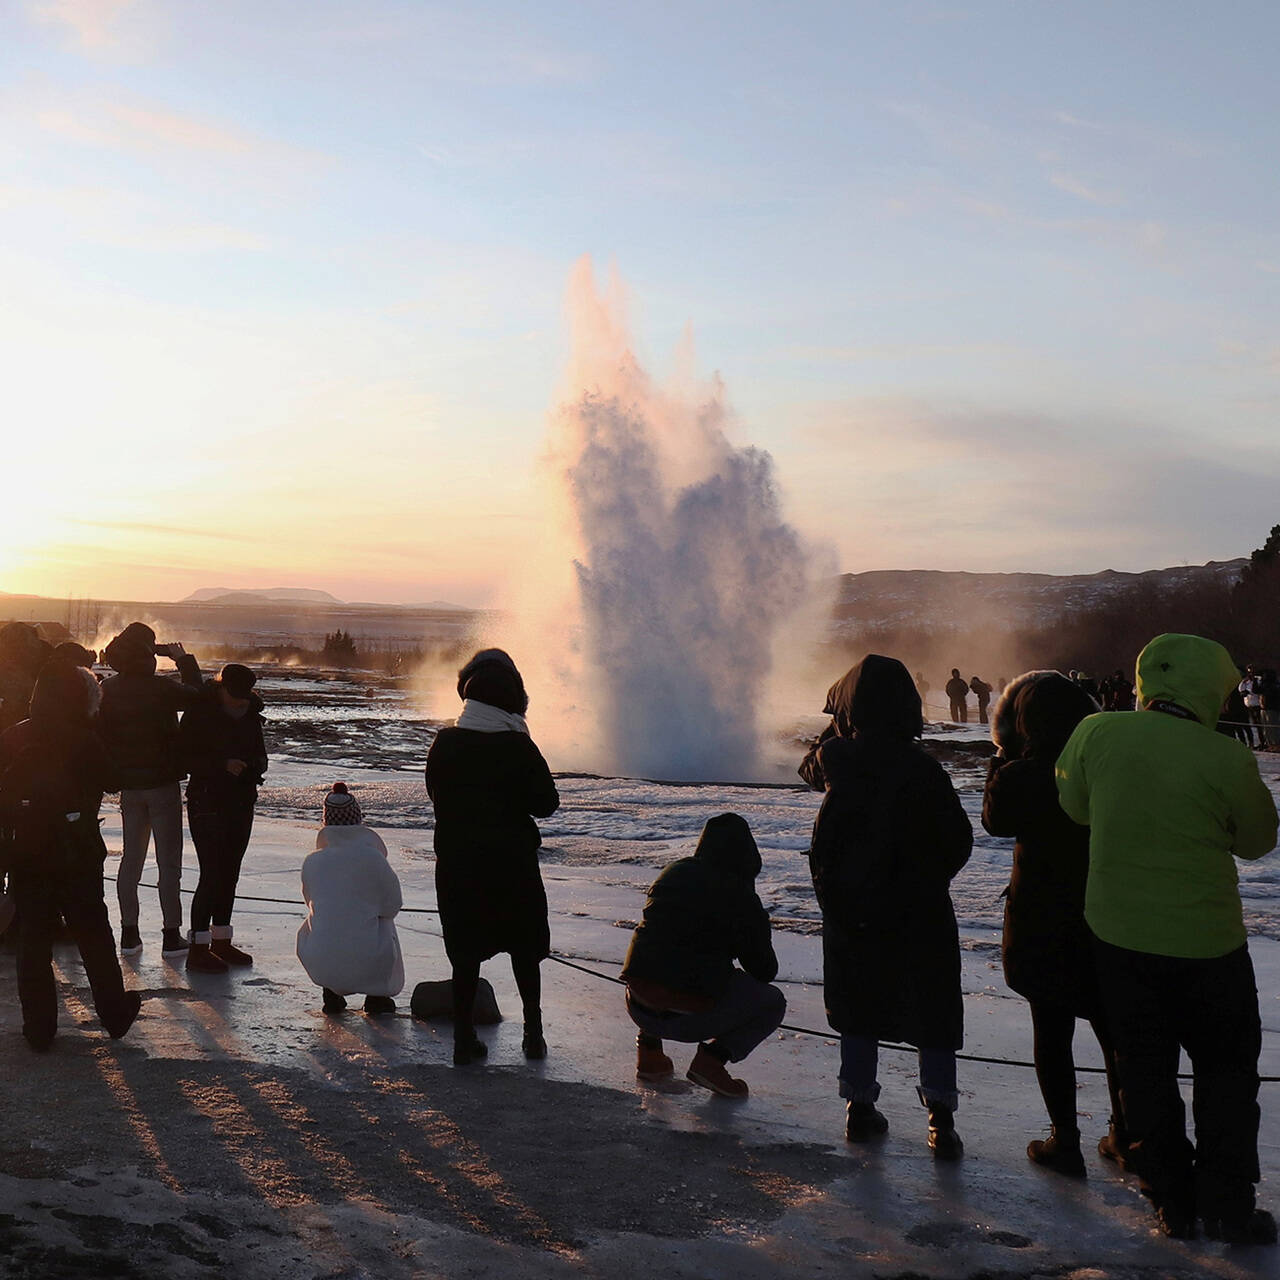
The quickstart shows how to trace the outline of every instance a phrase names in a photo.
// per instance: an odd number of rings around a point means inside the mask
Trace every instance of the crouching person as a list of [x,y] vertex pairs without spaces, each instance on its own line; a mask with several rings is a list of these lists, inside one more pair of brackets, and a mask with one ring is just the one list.
[[345,995],[365,994],[364,1012],[370,1015],[395,1013],[394,996],[404,988],[404,967],[394,920],[403,903],[399,879],[388,863],[386,846],[376,832],[364,825],[360,805],[343,782],[336,782],[323,804],[323,825],[317,834],[316,849],[302,862],[302,887],[309,914],[298,930],[296,953],[313,982],[323,989],[323,1012],[335,1015],[346,1009]]
[[780,1025],[785,1014],[785,996],[771,984],[779,969],[771,941],[770,920],[753,886],[763,864],[746,820],[728,812],[707,821],[694,854],[667,867],[649,889],[642,920],[634,933],[623,969],[628,1014],[638,1027],[637,1077],[654,1082],[672,1074],[675,1068],[663,1050],[663,1039],[699,1044],[686,1076],[692,1081],[727,1098],[746,1098],[748,1084],[731,1076],[725,1064],[742,1061]]

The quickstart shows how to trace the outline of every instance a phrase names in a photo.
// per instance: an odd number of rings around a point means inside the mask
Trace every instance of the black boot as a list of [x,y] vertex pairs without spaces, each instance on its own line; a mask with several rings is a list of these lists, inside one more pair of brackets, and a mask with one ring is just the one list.
[[957,1159],[963,1154],[963,1144],[954,1127],[954,1114],[953,1109],[937,1102],[928,1104],[928,1145],[935,1158],[949,1160]]
[[465,1066],[484,1059],[487,1055],[487,1046],[476,1037],[473,1025],[466,1023],[461,1024],[455,1023],[454,1033],[453,1064],[457,1066]]
[[872,1103],[848,1101],[846,1112],[846,1137],[848,1141],[856,1143],[866,1142],[886,1133],[889,1127],[887,1119]]
[[1266,1210],[1255,1208],[1251,1213],[1230,1217],[1205,1218],[1205,1234],[1210,1239],[1236,1245],[1272,1245],[1277,1243],[1277,1225],[1272,1215]]
[[522,1042],[522,1050],[525,1057],[530,1060],[541,1060],[547,1057],[548,1047],[544,1037],[540,1010],[532,1015],[526,1014]]
[[343,1012],[347,1007],[347,1002],[343,996],[327,988],[322,988],[322,1008],[324,1013],[335,1016]]

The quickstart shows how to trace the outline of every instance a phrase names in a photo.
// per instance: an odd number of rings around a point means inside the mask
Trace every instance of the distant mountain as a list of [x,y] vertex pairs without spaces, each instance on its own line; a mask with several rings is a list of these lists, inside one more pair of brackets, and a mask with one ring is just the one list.
[[301,588],[233,589],[219,587],[198,589],[179,603],[256,604],[266,602],[324,605],[342,605],[342,601],[322,590]]
[[1028,573],[982,573],[916,570],[883,570],[841,575],[834,612],[838,629],[870,625],[928,626],[980,616],[991,625],[1044,624],[1077,611],[1092,608],[1121,595],[1146,592],[1158,594],[1200,581],[1236,581],[1248,559],[1240,559],[1130,573],[1107,570],[1088,575],[1059,575]]

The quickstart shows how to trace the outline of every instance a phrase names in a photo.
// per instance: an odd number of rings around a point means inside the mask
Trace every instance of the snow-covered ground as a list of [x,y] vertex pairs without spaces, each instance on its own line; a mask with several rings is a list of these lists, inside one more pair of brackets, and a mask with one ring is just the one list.
[[[485,967],[509,1020],[483,1033],[492,1048],[487,1066],[466,1072],[449,1067],[449,1029],[407,1016],[384,1021],[325,1018],[292,949],[301,910],[297,878],[334,765],[286,759],[275,762],[242,881],[236,938],[257,957],[252,971],[215,978],[187,974],[159,959],[156,894],[143,890],[145,953],[126,962],[127,980],[147,994],[143,1017],[127,1039],[113,1047],[69,1026],[48,1059],[14,1058],[14,1010],[0,1013],[7,1063],[56,1081],[69,1062],[93,1063],[132,1125],[142,1155],[82,1154],[76,1134],[40,1127],[30,1147],[58,1177],[0,1174],[0,1195],[22,1230],[53,1242],[85,1221],[127,1220],[131,1229],[175,1232],[171,1275],[206,1274],[192,1260],[216,1255],[246,1276],[384,1275],[765,1276],[818,1273],[864,1276],[1276,1276],[1280,1254],[1159,1238],[1134,1184],[1094,1157],[1087,1182],[1070,1182],[1030,1166],[1024,1148],[1046,1125],[1033,1073],[1025,1066],[962,1062],[960,1126],[967,1153],[956,1167],[929,1158],[910,1055],[886,1049],[881,1056],[888,1138],[874,1147],[848,1147],[834,1081],[838,1051],[823,1022],[820,947],[805,852],[819,797],[797,786],[702,786],[580,776],[561,777],[562,810],[542,826],[555,952],[604,976],[544,965],[549,1059],[536,1067],[523,1062],[514,985],[501,961]],[[666,862],[689,853],[706,818],[727,809],[748,817],[765,857],[759,888],[774,917],[790,1026],[819,1032],[782,1031],[741,1067],[753,1096],[735,1107],[677,1080],[661,1091],[636,1085],[632,1029],[613,983],[648,882]],[[967,1054],[1025,1063],[1032,1052],[1025,1003],[1004,988],[999,963],[1000,892],[1008,877],[1009,843],[984,836],[977,821],[983,768],[974,761],[952,769],[978,836],[972,860],[953,885],[963,940]],[[410,984],[448,976],[435,916],[428,804],[416,771],[341,769],[387,843],[409,907],[398,922]],[[1264,1016],[1263,1075],[1280,1076],[1280,854],[1240,869]],[[1261,1202],[1280,1211],[1280,1084],[1263,1085]],[[1106,1132],[1107,1098],[1100,1076],[1081,1075],[1079,1108],[1087,1142]],[[227,1168],[216,1178],[182,1164],[196,1132]],[[487,1196],[515,1225],[500,1230],[470,1210]],[[77,961],[59,956],[67,991],[85,996]],[[1261,756],[1270,787],[1280,795],[1280,757]],[[107,809],[106,836],[114,855],[120,848],[118,812]],[[1098,1065],[1085,1029],[1076,1040],[1081,1065]],[[332,1187],[317,1192],[307,1177],[332,1164]],[[194,885],[194,856],[188,843],[186,885]],[[942,734],[977,741],[981,728]],[[71,1115],[86,1097],[66,1096]]]

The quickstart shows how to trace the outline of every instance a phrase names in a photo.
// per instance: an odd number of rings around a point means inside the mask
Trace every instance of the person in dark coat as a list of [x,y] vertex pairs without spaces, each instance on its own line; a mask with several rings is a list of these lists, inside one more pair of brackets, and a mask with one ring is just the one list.
[[949,892],[950,879],[968,862],[973,831],[944,768],[915,743],[923,730],[919,696],[906,668],[896,660],[871,653],[828,690],[825,712],[834,718],[799,769],[812,788],[826,791],[813,831],[809,865],[822,914],[825,994],[828,1022],[841,1036],[840,1095],[848,1101],[846,1133],[850,1141],[863,1141],[887,1131],[887,1121],[877,1109],[877,1040],[905,1041],[920,1049],[921,1097],[929,1112],[929,1146],[941,1158],[956,1158],[963,1149],[952,1119],[958,1102],[954,1053],[964,1043],[958,932]]
[[1218,731],[1233,737],[1252,749],[1253,745],[1253,733],[1243,695],[1237,686],[1231,690],[1224,703],[1218,727]]
[[540,1059],[546,1056],[540,1000],[540,962],[551,953],[547,901],[538,863],[541,835],[534,819],[551,816],[559,808],[559,796],[549,768],[529,734],[525,714],[529,701],[519,672],[509,655],[498,648],[478,652],[459,672],[457,688],[464,705],[455,725],[438,731],[426,758],[426,786],[435,810],[436,889],[447,954],[451,964],[454,1013],[454,1064],[467,1065],[488,1054],[474,1030],[474,1008],[481,963],[499,953],[508,953],[523,1006],[524,1028],[522,1047],[526,1058]]
[[984,794],[982,824],[991,835],[1015,838],[1011,880],[1005,892],[1003,959],[1006,983],[1030,1002],[1037,1077],[1052,1127],[1049,1139],[1032,1141],[1026,1149],[1030,1160],[1056,1172],[1079,1177],[1086,1176],[1076,1109],[1076,1075],[1072,1049],[1076,1018],[1089,1021],[1101,1047],[1111,1099],[1111,1126],[1098,1148],[1105,1157],[1123,1161],[1126,1145],[1111,1036],[1107,1033],[1084,908],[1089,861],[1089,829],[1071,821],[1059,806],[1053,765],[1078,722],[1099,709],[1095,701],[1068,678],[1055,671],[1033,671],[1016,678],[997,704],[992,736],[1000,752],[990,763]]
[[753,887],[762,862],[748,823],[739,815],[727,812],[707,821],[693,856],[670,864],[649,888],[642,919],[633,934],[621,975],[627,985],[626,1008],[637,1028],[637,1077],[657,1081],[673,1074],[673,1062],[663,1051],[663,1038],[699,1045],[687,1073],[688,1079],[725,1097],[746,1098],[749,1086],[728,1074],[726,1063],[741,1061],[777,1028],[785,1014],[786,998],[771,984],[779,969],[772,945],[769,917]]
[[25,623],[13,621],[0,626],[0,733],[28,718],[30,701],[37,678],[54,649],[41,638],[35,627]]
[[[181,894],[183,838],[181,782],[186,775],[180,764],[178,716],[199,699],[203,682],[196,660],[179,644],[156,645],[155,631],[142,622],[131,623],[105,647],[104,659],[118,673],[104,680],[100,719],[102,738],[120,779],[123,850],[117,880],[122,955],[141,953],[138,888],[153,835],[154,839],[162,920],[161,955],[171,958],[184,956],[188,945],[181,932],[183,913]],[[182,682],[157,674],[157,653],[176,663]]]
[[969,688],[975,695],[977,700],[979,719],[980,724],[988,724],[988,707],[993,689],[992,685],[984,681],[975,674],[969,682]]
[[91,724],[98,707],[99,687],[91,672],[66,662],[50,662],[38,678],[30,700],[30,717],[0,734],[0,809],[10,836],[6,843],[11,889],[17,908],[17,975],[25,1038],[35,1051],[48,1050],[57,1030],[57,996],[51,961],[54,928],[59,914],[65,921],[80,952],[98,1016],[111,1038],[123,1037],[137,1017],[141,1001],[138,993],[125,991],[103,895],[103,865],[107,851],[100,832],[98,815],[104,791],[118,788],[105,751]]
[[923,720],[928,724],[928,696],[931,686],[921,671],[916,671],[914,678],[916,686],[921,698]]
[[234,662],[223,667],[217,679],[207,682],[199,699],[183,715],[179,726],[178,763],[191,776],[187,789],[188,822],[199,865],[199,876],[191,907],[191,942],[185,967],[190,971],[222,973],[230,966],[251,966],[253,957],[233,943],[231,919],[241,866],[251,835],[258,787],[264,779],[268,764],[262,725],[263,702],[253,690],[257,678],[250,668]]
[[958,669],[953,667],[950,678],[945,686],[945,691],[950,703],[950,719],[956,723],[967,723],[967,698],[969,691],[969,685],[960,674]]

